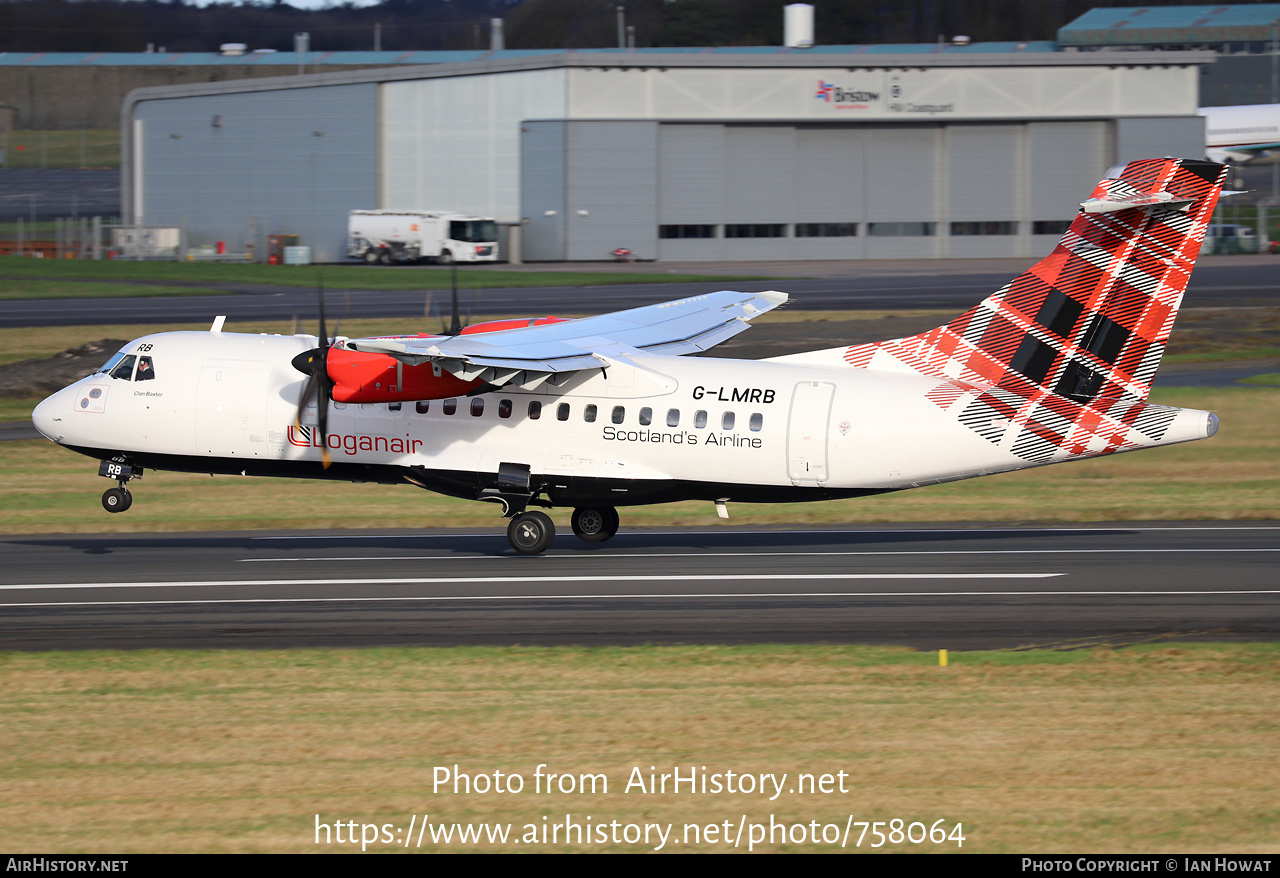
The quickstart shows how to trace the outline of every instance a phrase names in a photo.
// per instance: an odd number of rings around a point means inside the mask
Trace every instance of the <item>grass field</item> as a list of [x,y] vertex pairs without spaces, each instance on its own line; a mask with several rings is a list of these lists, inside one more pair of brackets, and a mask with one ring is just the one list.
[[111,284],[69,280],[36,281],[28,280],[0,280],[0,300],[19,299],[92,298],[128,296],[216,295],[225,291],[195,287],[177,287],[120,283]]
[[120,167],[120,135],[118,130],[91,130],[17,130],[0,132],[0,146],[5,156],[4,167],[11,168],[69,167],[74,168],[86,167],[103,168]]
[[[955,654],[943,669],[933,653],[850,646],[403,649],[264,651],[172,651],[0,654],[0,847],[11,850],[145,852],[359,850],[360,845],[315,845],[316,822],[390,825],[398,843],[374,842],[369,850],[400,851],[410,821],[513,824],[514,836],[555,823],[675,824],[664,851],[723,851],[727,844],[684,836],[684,824],[761,823],[834,825],[837,838],[849,820],[962,824],[964,843],[886,843],[887,850],[993,852],[1189,852],[1273,853],[1280,844],[1280,717],[1280,648],[1276,645],[1165,645],[1131,648]],[[786,774],[781,794],[648,792],[649,775],[682,771]],[[432,792],[438,767],[470,774],[520,774],[525,787],[517,794]],[[608,790],[535,793],[535,769],[548,773],[604,774]],[[533,851],[650,850],[659,844],[655,833],[648,843],[537,844]],[[433,844],[428,830],[422,850],[531,850],[531,843]],[[840,845],[808,840],[764,840],[755,850],[831,851]],[[831,775],[829,792],[795,792],[800,774]],[[624,792],[637,767],[647,787]]]
[[[301,266],[275,266],[251,264],[191,262],[148,262],[34,259],[0,255],[0,277],[11,281],[6,298],[42,298],[41,288],[33,287],[24,295],[22,281],[60,282],[97,281],[98,292],[85,295],[117,296],[136,295],[134,281],[192,284],[191,288],[167,294],[207,294],[210,290],[200,288],[208,283],[261,284],[315,288],[323,285],[334,299],[345,289],[388,290],[449,290],[453,271],[448,268],[392,268],[357,265]],[[738,275],[709,276],[667,273],[555,271],[509,271],[499,267],[459,266],[457,273],[459,290],[516,287],[575,286],[640,283],[724,282],[754,279]]]

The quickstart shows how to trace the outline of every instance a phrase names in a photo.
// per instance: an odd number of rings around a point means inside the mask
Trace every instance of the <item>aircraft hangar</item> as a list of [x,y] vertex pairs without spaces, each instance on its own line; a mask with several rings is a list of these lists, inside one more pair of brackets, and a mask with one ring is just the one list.
[[1196,115],[1200,66],[1214,61],[1207,52],[1058,52],[1051,43],[906,46],[544,52],[500,51],[466,62],[140,89],[130,93],[122,108],[125,221],[147,226],[184,226],[193,246],[222,241],[263,255],[266,234],[297,234],[320,261],[345,259],[346,217],[351,209],[445,209],[498,219],[523,261],[596,261],[623,247],[640,259],[682,260],[905,258],[1027,256],[1048,252],[1104,170],[1117,162],[1146,156],[1203,156],[1204,121]]

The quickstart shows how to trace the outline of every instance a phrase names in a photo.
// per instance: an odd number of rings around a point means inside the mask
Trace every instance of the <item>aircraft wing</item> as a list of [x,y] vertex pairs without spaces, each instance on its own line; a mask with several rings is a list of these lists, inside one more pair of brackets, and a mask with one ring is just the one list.
[[550,379],[554,384],[574,371],[607,368],[609,358],[639,352],[679,355],[706,350],[748,328],[751,319],[787,302],[787,294],[775,291],[748,293],[722,291],[670,302],[580,319],[493,332],[445,337],[399,337],[347,340],[346,349],[390,355],[411,366],[430,362],[464,380],[481,379],[498,387],[510,383],[532,388]]

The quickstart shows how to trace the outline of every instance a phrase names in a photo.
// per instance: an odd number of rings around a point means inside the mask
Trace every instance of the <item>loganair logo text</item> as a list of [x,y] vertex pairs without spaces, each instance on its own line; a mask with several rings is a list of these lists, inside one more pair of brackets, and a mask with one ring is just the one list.
[[814,97],[829,103],[850,105],[855,104],[865,105],[880,100],[880,94],[876,92],[861,90],[846,89],[819,79],[819,85]]
[[[403,437],[369,436],[365,435],[329,433],[326,440],[327,447],[332,450],[354,455],[361,451],[395,453],[416,453],[424,441],[415,439],[407,435]],[[312,448],[321,448],[319,428],[290,426],[287,434],[289,443],[297,447]]]

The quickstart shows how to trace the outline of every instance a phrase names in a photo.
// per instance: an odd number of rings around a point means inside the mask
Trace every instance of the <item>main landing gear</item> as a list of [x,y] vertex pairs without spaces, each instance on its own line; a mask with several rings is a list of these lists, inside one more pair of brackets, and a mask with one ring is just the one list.
[[[548,515],[539,511],[525,511],[511,517],[507,531],[508,540],[517,554],[534,555],[543,553],[550,547],[555,537],[554,524]],[[606,541],[615,535],[619,526],[619,515],[613,507],[579,508],[574,510],[571,521],[574,534],[580,539],[589,543],[597,543]]]
[[137,467],[115,460],[105,460],[100,463],[99,475],[118,481],[118,487],[109,489],[103,493],[101,500],[103,508],[110,513],[118,513],[126,511],[131,507],[133,500],[132,494],[127,490],[127,483],[134,479],[142,477],[144,471],[142,467]]
[[598,508],[575,508],[571,521],[574,533],[580,539],[589,543],[605,542],[615,535],[619,527],[619,515],[614,507],[602,507]]
[[508,539],[513,549],[518,553],[528,555],[540,554],[548,549],[554,540],[555,534],[554,524],[549,516],[539,511],[526,511],[511,518],[507,531]]

